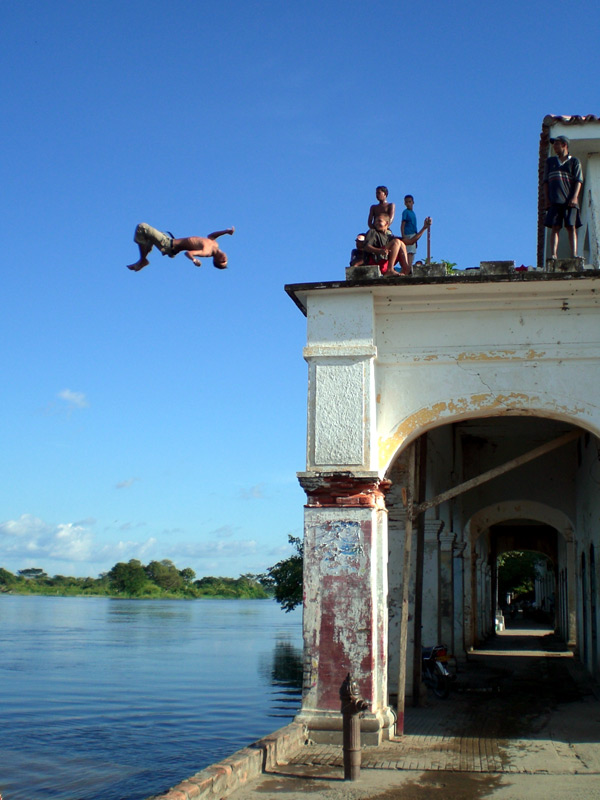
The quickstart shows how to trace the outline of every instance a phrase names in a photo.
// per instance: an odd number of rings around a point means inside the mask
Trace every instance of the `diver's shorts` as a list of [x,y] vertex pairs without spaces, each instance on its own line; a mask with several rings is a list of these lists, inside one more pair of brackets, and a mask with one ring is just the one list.
[[167,234],[160,231],[145,223],[140,223],[136,228],[134,236],[134,241],[138,244],[152,247],[156,246],[162,254],[170,257],[174,257],[173,246],[173,238]]

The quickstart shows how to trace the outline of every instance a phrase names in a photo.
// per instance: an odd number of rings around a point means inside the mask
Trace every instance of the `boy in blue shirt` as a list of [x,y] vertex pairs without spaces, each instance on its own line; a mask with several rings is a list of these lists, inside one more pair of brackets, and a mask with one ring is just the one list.
[[[412,195],[405,195],[404,202],[406,207],[402,214],[401,221],[401,238],[413,238],[417,233],[417,221],[416,216],[413,210],[414,203],[414,199]],[[406,247],[409,267],[409,271],[412,271],[413,260],[417,249],[417,242],[413,244],[407,244]]]

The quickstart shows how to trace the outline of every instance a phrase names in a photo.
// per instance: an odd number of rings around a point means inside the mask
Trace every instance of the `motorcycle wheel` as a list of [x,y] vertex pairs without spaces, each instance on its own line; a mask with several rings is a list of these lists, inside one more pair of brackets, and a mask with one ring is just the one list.
[[435,696],[441,699],[445,699],[449,696],[450,690],[450,683],[447,676],[437,673],[433,675],[432,689]]

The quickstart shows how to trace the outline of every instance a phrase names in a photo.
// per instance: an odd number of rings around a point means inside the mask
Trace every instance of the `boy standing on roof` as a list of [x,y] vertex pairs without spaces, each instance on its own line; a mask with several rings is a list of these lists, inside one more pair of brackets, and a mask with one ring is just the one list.
[[395,204],[387,201],[388,193],[387,187],[383,186],[378,186],[376,189],[376,196],[378,203],[370,206],[368,221],[368,229],[371,229],[375,227],[375,219],[378,214],[385,214],[389,217],[390,223],[390,227],[394,218],[395,212]]
[[[395,214],[395,204],[387,201],[388,193],[388,188],[385,186],[376,186],[376,197],[379,202],[370,206],[368,218],[368,231],[374,230],[376,226],[375,222],[378,215],[385,214],[389,219],[388,232],[391,234],[390,226]],[[364,265],[365,261],[363,250],[366,234],[360,233],[356,239],[356,247],[351,251],[350,266],[360,266]]]
[[569,139],[562,135],[550,140],[556,155],[548,158],[545,165],[543,180],[545,207],[547,211],[544,223],[545,227],[552,228],[551,243],[552,253],[551,258],[556,260],[560,231],[564,223],[566,228],[573,257],[577,257],[577,228],[582,226],[579,208],[579,197],[583,181],[582,169],[579,160],[569,154]]
[[[414,204],[414,199],[412,195],[405,195],[404,202],[406,207],[402,213],[401,222],[401,238],[411,238],[417,234],[417,219],[413,210]],[[410,270],[412,270],[413,259],[417,249],[416,241],[412,244],[406,244],[407,256]]]

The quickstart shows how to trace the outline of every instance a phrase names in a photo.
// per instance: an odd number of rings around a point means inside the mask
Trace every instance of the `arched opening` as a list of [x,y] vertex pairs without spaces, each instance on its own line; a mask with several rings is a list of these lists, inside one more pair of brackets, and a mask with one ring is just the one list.
[[[461,420],[424,431],[411,443],[415,460],[413,492],[415,509],[411,531],[410,561],[408,571],[405,564],[410,446],[399,452],[385,476],[393,483],[387,496],[389,549],[388,575],[389,645],[388,685],[394,694],[403,656],[406,660],[406,696],[418,693],[421,645],[446,643],[460,665],[496,631],[498,600],[497,557],[510,550],[533,551],[547,557],[534,585],[540,617],[545,614],[544,630],[563,642],[567,656],[576,651],[591,672],[598,670],[596,565],[593,590],[590,573],[576,568],[576,554],[583,548],[591,555],[599,534],[590,521],[590,509],[600,510],[595,483],[598,479],[599,439],[563,420],[514,415]],[[402,620],[403,586],[409,581],[407,621]],[[407,625],[407,647],[402,651],[402,624]],[[534,459],[520,458],[541,451]]]
[[[546,629],[555,630],[556,569],[553,560],[548,556],[532,549],[502,550],[496,548],[496,632],[512,629],[518,623],[530,621],[544,625]],[[527,542],[517,540],[515,544],[520,547],[527,548]]]

